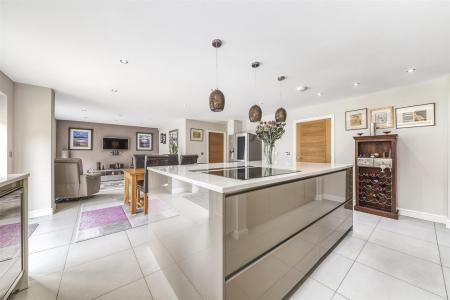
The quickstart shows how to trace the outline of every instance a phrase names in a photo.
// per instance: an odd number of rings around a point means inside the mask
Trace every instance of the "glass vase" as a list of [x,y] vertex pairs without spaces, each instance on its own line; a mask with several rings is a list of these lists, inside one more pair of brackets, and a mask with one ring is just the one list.
[[267,165],[271,166],[273,162],[273,154],[274,144],[268,143],[264,143],[264,152],[265,160]]

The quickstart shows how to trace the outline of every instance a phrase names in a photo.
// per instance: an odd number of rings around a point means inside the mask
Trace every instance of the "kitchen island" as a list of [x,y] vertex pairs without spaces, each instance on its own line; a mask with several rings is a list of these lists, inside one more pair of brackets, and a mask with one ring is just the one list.
[[352,227],[352,165],[300,163],[289,166],[266,166],[258,162],[251,162],[246,165],[242,163],[206,164],[154,167],[149,167],[149,197],[160,193],[189,192],[196,189],[202,189],[207,196],[209,222],[202,223],[211,238],[208,244],[208,251],[200,255],[208,255],[208,266],[196,267],[198,271],[186,274],[205,299],[281,299],[290,295],[314,268],[345,235]]

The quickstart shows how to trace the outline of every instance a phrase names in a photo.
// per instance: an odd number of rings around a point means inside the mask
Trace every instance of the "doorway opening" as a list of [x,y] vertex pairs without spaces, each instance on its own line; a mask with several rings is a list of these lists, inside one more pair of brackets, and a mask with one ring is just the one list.
[[332,116],[327,116],[295,121],[294,150],[296,162],[330,163],[334,163],[334,117]]
[[225,160],[225,133],[223,132],[219,132],[209,131],[208,134],[208,163],[223,163]]

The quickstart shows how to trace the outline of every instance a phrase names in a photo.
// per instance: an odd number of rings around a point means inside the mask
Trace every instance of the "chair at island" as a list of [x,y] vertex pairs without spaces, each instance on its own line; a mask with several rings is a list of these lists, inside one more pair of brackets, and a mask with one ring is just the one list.
[[[167,166],[169,162],[169,156],[161,155],[146,155],[144,161],[144,180],[138,180],[136,186],[137,191],[136,192],[137,196],[136,198],[137,204],[136,202],[136,207],[143,207],[144,214],[148,214],[148,179],[149,181],[148,174],[148,167],[155,166]],[[141,193],[143,194],[143,198],[141,198]]]

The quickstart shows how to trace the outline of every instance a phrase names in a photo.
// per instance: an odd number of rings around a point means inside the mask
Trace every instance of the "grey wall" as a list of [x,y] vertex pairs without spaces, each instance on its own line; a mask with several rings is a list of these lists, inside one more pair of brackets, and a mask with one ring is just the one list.
[[[93,150],[70,150],[71,157],[83,158],[83,169],[86,171],[92,168],[96,169],[96,163],[100,162],[107,168],[109,164],[118,163],[123,163],[127,168],[131,163],[133,154],[159,154],[159,132],[157,128],[151,128],[117,125],[96,123],[84,122],[61,120],[57,120],[56,133],[56,156],[61,157],[61,150],[65,148],[68,149],[68,133],[69,127],[93,129]],[[102,141],[103,137],[120,137],[129,139],[129,150],[120,150],[120,155],[116,156],[111,155],[111,151],[102,149]],[[153,151],[136,151],[136,132],[140,132],[153,133]]]
[[[436,126],[398,129],[390,129],[399,135],[398,146],[398,206],[403,214],[413,215],[418,211],[422,217],[428,217],[442,220],[450,212],[448,206],[448,141],[449,127],[448,123],[449,111],[448,105],[450,77],[446,76],[437,79],[416,84],[383,91],[358,97],[333,101],[317,105],[288,110],[288,116],[285,136],[276,144],[277,163],[290,164],[295,161],[294,152],[294,127],[295,121],[310,118],[327,115],[334,115],[335,145],[334,154],[336,163],[354,163],[354,142],[353,137],[358,131],[345,131],[345,111],[363,108],[373,108],[389,106],[401,107],[436,102]],[[250,131],[254,131],[254,125],[246,121],[245,126]],[[267,120],[274,116],[265,116]],[[367,134],[367,130],[363,131]]]

